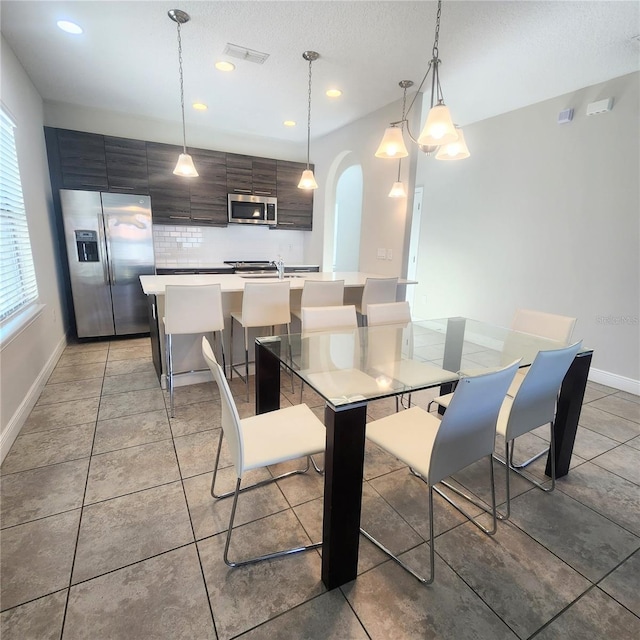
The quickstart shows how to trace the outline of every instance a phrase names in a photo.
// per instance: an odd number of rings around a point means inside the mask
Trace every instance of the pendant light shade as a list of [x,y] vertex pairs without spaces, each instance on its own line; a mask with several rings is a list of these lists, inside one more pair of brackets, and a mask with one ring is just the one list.
[[303,172],[300,180],[298,184],[298,188],[303,189],[316,189],[318,186],[309,162],[310,152],[310,136],[311,114],[311,97],[312,75],[312,63],[320,57],[318,53],[314,51],[305,51],[302,55],[305,60],[309,62],[308,85],[308,108],[307,131],[307,157],[306,168]]
[[199,175],[194,165],[191,155],[183,153],[179,155],[179,158],[173,173],[180,176],[187,177],[198,177]]
[[406,198],[407,196],[403,182],[394,182],[393,186],[388,195],[388,197],[393,198]]
[[444,145],[457,140],[458,136],[449,111],[448,107],[442,103],[439,103],[430,109],[425,125],[418,139],[418,144],[423,145]]
[[468,158],[470,153],[466,144],[462,129],[456,128],[458,136],[457,140],[448,144],[439,147],[436,157],[437,160],[456,160]]
[[314,189],[318,188],[313,172],[310,168],[303,171],[300,181],[297,186],[301,189]]
[[185,177],[198,177],[199,175],[194,165],[192,158],[186,151],[186,137],[184,107],[184,82],[183,77],[182,54],[181,25],[189,21],[191,17],[185,12],[178,9],[168,10],[168,15],[177,25],[179,74],[182,123],[183,145],[183,153],[180,154],[175,168],[173,174]]
[[406,146],[404,142],[402,129],[396,126],[391,126],[386,129],[382,140],[375,154],[375,157],[382,158],[401,158],[409,156]]

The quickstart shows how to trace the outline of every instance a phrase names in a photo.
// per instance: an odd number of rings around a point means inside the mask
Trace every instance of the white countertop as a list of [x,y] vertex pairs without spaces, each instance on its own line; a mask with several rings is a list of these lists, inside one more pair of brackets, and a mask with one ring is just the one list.
[[[140,279],[144,293],[148,295],[164,295],[165,285],[193,285],[220,284],[223,293],[242,292],[247,282],[278,282],[278,278],[270,274],[266,277],[259,275],[252,276],[237,274],[206,274],[198,275],[189,274],[185,275],[142,275]],[[362,287],[368,277],[375,278],[387,277],[379,274],[356,272],[315,272],[313,273],[286,274],[285,279],[289,282],[292,290],[303,288],[305,279],[330,281],[335,280],[345,280],[345,287]],[[399,279],[398,284],[402,285],[409,284],[417,284],[414,280]]]

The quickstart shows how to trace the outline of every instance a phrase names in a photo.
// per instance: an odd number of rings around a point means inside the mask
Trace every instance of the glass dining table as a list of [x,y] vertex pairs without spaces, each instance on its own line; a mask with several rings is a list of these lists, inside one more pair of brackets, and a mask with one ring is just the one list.
[[[565,344],[462,317],[452,317],[411,323],[305,334],[280,335],[256,338],[256,414],[278,409],[280,400],[280,371],[283,366],[321,396],[325,402],[324,420],[327,431],[325,460],[322,554],[322,581],[331,590],[356,578],[357,571],[367,405],[371,401],[410,394],[427,388],[440,387],[439,393],[451,393],[461,375],[474,375],[507,365],[519,358],[521,367],[531,365],[538,351],[563,347]],[[591,349],[581,349],[564,379],[559,398],[555,425],[557,477],[565,475],[568,471],[592,355]],[[546,472],[550,474],[550,460]]]

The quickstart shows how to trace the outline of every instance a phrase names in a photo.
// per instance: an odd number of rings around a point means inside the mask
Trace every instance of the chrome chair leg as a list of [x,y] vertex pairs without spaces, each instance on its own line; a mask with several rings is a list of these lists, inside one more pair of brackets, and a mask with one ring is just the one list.
[[512,471],[525,479],[536,487],[546,492],[550,492],[554,491],[556,483],[555,448],[554,423],[550,423],[550,447],[549,445],[551,468],[551,485],[548,487],[541,483],[528,473],[524,472],[521,465],[513,467],[510,462],[513,456],[513,450],[515,443],[515,439],[510,442],[505,442],[505,455],[504,459],[494,454],[494,459],[505,466],[506,480],[506,514],[498,514],[500,520],[508,520],[510,516],[510,504],[511,500],[510,489],[510,475],[509,471]]
[[398,564],[406,571],[424,585],[430,585],[434,579],[434,567],[435,563],[434,540],[433,509],[433,494],[432,487],[429,486],[428,498],[429,512],[429,537],[430,559],[430,573],[428,578],[423,577],[416,572],[410,567],[396,556],[386,547],[365,530],[360,527],[360,533]]
[[525,468],[538,459],[549,452],[549,447],[545,448],[537,454],[525,461],[521,463],[515,463],[514,460],[515,447],[512,446],[510,456],[510,464],[513,469],[521,469]]
[[322,546],[322,542],[314,543],[309,545],[296,547],[289,549],[274,552],[253,558],[248,559],[241,561],[230,561],[228,555],[231,539],[233,526],[237,504],[239,494],[242,492],[241,486],[241,479],[237,478],[235,492],[231,492],[234,496],[229,525],[227,533],[224,551],[224,561],[227,566],[234,568],[253,564],[264,560],[268,560],[305,551],[319,548]]
[[170,397],[170,417],[175,418],[174,407],[174,387],[173,368],[172,345],[172,338],[171,334],[166,334],[166,349],[167,371],[167,384]]
[[489,456],[490,470],[491,496],[491,508],[476,497],[459,489],[447,481],[442,481],[441,484],[453,492],[492,516],[492,528],[488,529],[481,524],[465,510],[438,487],[434,487],[435,491],[452,506],[461,513],[473,524],[488,535],[494,535],[497,530],[497,520],[499,519],[496,504],[495,479],[493,461],[493,456]]

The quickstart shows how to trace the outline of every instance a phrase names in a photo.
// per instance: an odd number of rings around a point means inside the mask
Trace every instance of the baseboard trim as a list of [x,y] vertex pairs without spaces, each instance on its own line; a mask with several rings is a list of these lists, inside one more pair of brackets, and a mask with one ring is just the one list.
[[19,407],[9,421],[5,429],[0,436],[0,463],[4,460],[40,395],[59,359],[67,345],[67,335],[63,336],[29,390]]
[[607,386],[636,395],[640,395],[640,380],[636,380],[601,370],[591,368],[589,372],[588,379],[593,382]]

